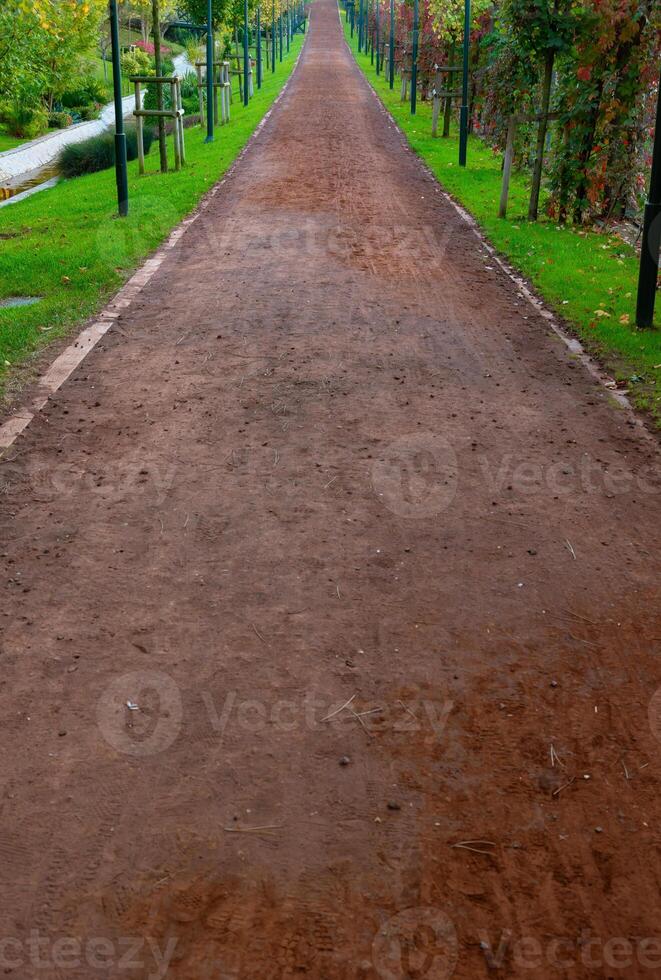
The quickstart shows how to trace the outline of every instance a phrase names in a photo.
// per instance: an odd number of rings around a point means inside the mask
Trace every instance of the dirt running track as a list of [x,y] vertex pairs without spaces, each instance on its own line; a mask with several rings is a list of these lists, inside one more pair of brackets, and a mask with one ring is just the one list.
[[304,54],[286,94],[234,172],[138,298],[14,446],[0,467],[3,593],[0,642],[2,776],[0,973],[16,978],[170,977],[182,980],[310,978],[661,977],[661,742],[661,610],[659,604],[659,459],[655,446],[597,384],[496,266],[402,141],[350,59],[332,0],[316,0]]

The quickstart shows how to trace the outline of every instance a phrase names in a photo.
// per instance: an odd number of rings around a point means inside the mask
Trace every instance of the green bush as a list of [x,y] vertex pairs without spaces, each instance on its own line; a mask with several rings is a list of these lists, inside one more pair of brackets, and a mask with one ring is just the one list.
[[10,134],[19,138],[34,139],[46,133],[48,129],[48,113],[42,106],[35,107],[14,105],[6,107],[3,112],[3,117]]
[[153,60],[148,53],[136,47],[133,51],[125,51],[121,57],[121,65],[123,74],[128,76],[137,75],[154,75],[154,65]]
[[103,104],[109,101],[110,95],[108,90],[101,80],[95,77],[89,77],[81,80],[80,84],[74,89],[67,91],[61,96],[60,101],[63,108],[70,109],[86,106],[92,106],[96,104]]
[[73,123],[73,119],[72,115],[64,111],[55,111],[48,114],[48,122],[49,128],[64,129],[71,125]]
[[83,105],[71,108],[71,112],[77,119],[77,121],[90,121],[99,118],[102,107],[100,104],[96,103],[91,105]]
[[[63,177],[70,178],[112,167],[115,162],[114,133],[105,133],[81,142],[67,146],[62,150],[58,159],[58,168]],[[131,127],[126,131],[127,155],[128,160],[137,159],[137,134],[135,128]],[[145,155],[148,155],[153,139],[153,130],[148,127],[144,127],[144,145]]]

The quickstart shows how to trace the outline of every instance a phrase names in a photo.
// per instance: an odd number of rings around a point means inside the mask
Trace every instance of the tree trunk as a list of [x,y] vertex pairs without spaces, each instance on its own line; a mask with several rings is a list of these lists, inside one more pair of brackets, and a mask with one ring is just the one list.
[[574,224],[582,224],[584,213],[587,207],[588,175],[588,163],[592,153],[600,110],[604,83],[603,72],[597,90],[597,96],[588,114],[582,146],[578,154],[578,159],[581,169],[580,174],[576,183],[574,209]]
[[[153,24],[153,32],[155,56],[155,68],[157,76],[162,76],[161,40],[159,0],[152,0]],[[162,116],[158,116],[158,125],[160,160],[160,168],[162,172],[167,172],[167,155],[165,118]],[[163,86],[157,83],[157,107],[160,112],[164,109]]]
[[528,214],[528,220],[537,221],[546,136],[547,132],[553,71],[555,53],[554,49],[547,49],[544,67],[544,75],[542,89],[541,116],[538,126],[536,152]]

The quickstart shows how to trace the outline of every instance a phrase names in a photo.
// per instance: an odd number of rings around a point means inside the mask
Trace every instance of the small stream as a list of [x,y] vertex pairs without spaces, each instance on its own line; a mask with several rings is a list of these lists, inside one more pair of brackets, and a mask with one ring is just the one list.
[[47,186],[53,186],[59,178],[59,171],[56,163],[51,163],[26,173],[4,186],[0,186],[0,208],[14,202],[18,197],[22,198],[43,189]]

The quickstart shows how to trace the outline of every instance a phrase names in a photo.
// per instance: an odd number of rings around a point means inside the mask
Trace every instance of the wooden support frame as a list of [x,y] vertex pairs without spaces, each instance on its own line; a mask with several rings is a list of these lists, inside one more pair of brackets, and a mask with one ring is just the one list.
[[412,70],[413,69],[404,67],[401,71],[401,81],[400,102],[405,103],[408,98],[408,87],[411,80]]
[[[230,107],[231,97],[229,71],[229,62],[223,61],[213,63],[214,80],[213,78],[214,102],[213,110],[215,123],[223,125],[230,122]],[[197,81],[200,115],[200,124],[203,128],[206,124],[205,115],[204,93],[206,90],[206,79],[203,75],[203,68],[206,72],[207,64],[205,60],[194,63],[197,75]],[[219,110],[219,91],[220,93],[220,113]]]
[[[244,72],[243,55],[231,55],[231,60],[228,64],[229,78],[233,76],[238,78],[239,96],[243,91],[243,78]],[[249,97],[252,98],[254,93],[253,82],[253,70],[255,63],[253,58],[249,56],[248,63],[248,73]],[[233,93],[230,89],[230,94],[233,101]],[[231,66],[231,62],[236,64],[235,68]]]
[[[144,155],[144,118],[171,118],[174,122],[173,130],[174,144],[175,170],[179,171],[185,163],[185,147],[183,118],[184,114],[181,95],[181,80],[178,75],[170,76],[151,76],[142,75],[129,77],[135,88],[135,107],[133,115],[136,119],[137,142],[139,174],[143,176],[145,172]],[[165,85],[169,85],[170,89],[171,108],[166,110],[148,110],[143,108],[142,97],[142,85],[156,84],[161,88]]]
[[432,137],[438,137],[438,126],[442,100],[451,100],[457,98],[461,98],[461,91],[455,91],[450,88],[452,73],[461,71],[461,66],[443,66],[435,65],[435,75],[431,95],[433,104],[432,109]]
[[[519,124],[523,122],[541,122],[543,114],[528,115],[520,114],[514,114],[509,117],[508,122],[501,186],[501,191],[498,216],[502,218],[506,218],[508,201],[511,172],[514,154],[514,149],[517,129]],[[558,120],[560,114],[556,112],[549,112],[546,117],[548,121]]]

